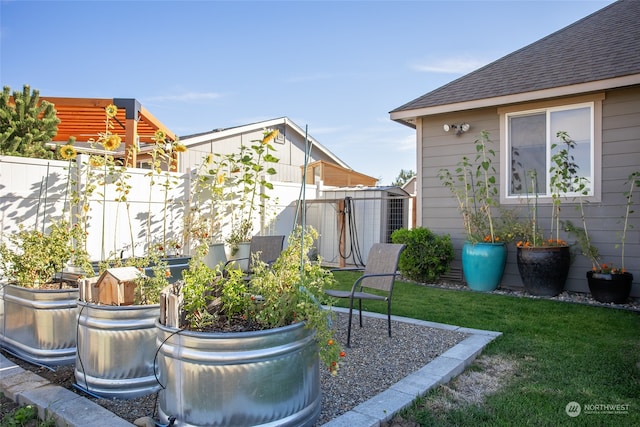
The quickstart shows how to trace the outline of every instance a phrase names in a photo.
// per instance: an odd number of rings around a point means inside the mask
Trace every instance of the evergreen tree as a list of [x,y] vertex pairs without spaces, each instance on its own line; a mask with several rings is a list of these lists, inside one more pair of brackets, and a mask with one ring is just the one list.
[[402,186],[406,183],[413,177],[417,174],[414,171],[401,169],[400,173],[392,184],[392,186],[397,186],[401,187]]
[[9,86],[4,86],[0,101],[0,155],[9,155],[39,158],[54,158],[55,151],[47,147],[46,143],[51,141],[58,131],[57,125],[60,121],[57,117],[55,107],[52,103],[45,101],[39,102],[39,91],[34,89],[32,93],[29,85],[24,85],[23,92],[13,91],[13,99],[10,95],[11,90]]

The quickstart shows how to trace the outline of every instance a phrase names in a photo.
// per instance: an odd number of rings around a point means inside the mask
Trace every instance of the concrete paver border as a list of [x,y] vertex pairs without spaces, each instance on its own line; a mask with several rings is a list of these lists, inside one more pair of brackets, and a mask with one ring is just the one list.
[[[501,335],[501,332],[474,329],[396,316],[391,316],[392,320],[468,334],[468,337],[433,360],[422,368],[402,379],[383,392],[362,403],[346,413],[324,424],[323,427],[379,427],[382,422],[390,420],[398,412],[407,407],[416,399],[438,385],[446,383],[456,376],[460,374],[469,366],[488,344]],[[371,317],[386,319],[386,315],[375,313],[366,313],[362,314]],[[334,311],[349,313],[347,309],[333,307]]]

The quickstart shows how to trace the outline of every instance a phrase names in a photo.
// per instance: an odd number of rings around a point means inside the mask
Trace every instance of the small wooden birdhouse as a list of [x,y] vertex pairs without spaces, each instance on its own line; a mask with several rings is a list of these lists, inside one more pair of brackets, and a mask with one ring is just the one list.
[[135,267],[120,267],[118,268],[111,268],[104,271],[99,278],[94,286],[98,288],[98,303],[109,305],[130,305],[134,304],[136,280],[144,275]]

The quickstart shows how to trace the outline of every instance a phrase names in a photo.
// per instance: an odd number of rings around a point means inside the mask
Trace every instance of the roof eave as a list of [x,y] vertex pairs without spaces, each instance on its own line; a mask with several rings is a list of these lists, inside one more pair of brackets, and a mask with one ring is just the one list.
[[626,76],[559,87],[543,89],[538,91],[526,92],[495,97],[432,106],[423,108],[394,111],[390,113],[390,119],[415,128],[415,120],[420,117],[469,110],[505,105],[579,94],[640,84],[640,73]]
[[[242,133],[264,128],[268,128],[277,125],[287,125],[296,131],[301,137],[305,138],[305,131],[292,121],[286,117],[273,119],[216,131],[212,131],[207,133],[199,134],[193,137],[183,137],[182,141],[187,147],[204,142],[218,140]],[[328,149],[308,134],[306,135],[313,145],[315,147],[332,159],[335,163],[345,168],[350,169],[349,165],[340,159]]]
[[311,141],[313,145],[318,147],[321,151],[331,158],[335,163],[347,169],[352,169],[349,165],[342,160],[327,148],[320,143],[314,138],[296,124],[292,121],[286,118],[286,122],[299,133],[302,137],[306,136]]
[[193,136],[189,135],[180,137],[187,147],[209,141],[222,139],[239,134],[266,128],[280,124],[285,124],[287,119],[283,118],[274,119],[233,127],[213,130],[209,132],[200,133]]

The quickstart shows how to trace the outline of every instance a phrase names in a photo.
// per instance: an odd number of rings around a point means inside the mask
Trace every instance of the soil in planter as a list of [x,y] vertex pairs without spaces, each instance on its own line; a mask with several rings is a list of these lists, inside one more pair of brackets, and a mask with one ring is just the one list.
[[226,315],[218,315],[211,325],[205,328],[187,328],[187,330],[198,332],[246,332],[257,331],[267,329],[256,322],[248,319],[245,319],[240,315],[233,316],[230,320]]
[[[69,290],[78,289],[77,285],[70,285],[69,283],[65,282],[48,282],[50,283],[45,283],[33,288],[29,288],[27,289],[42,290]],[[17,285],[14,283],[10,283],[8,284]]]

